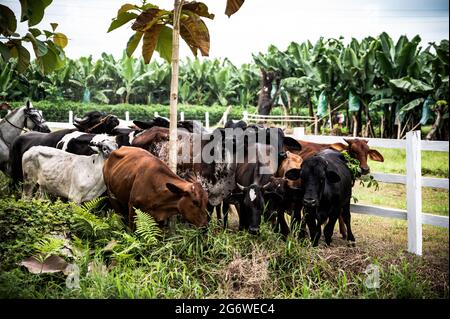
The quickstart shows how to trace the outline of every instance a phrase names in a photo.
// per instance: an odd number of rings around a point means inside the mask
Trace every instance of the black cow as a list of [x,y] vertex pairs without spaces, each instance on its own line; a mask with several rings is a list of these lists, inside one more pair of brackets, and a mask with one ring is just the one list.
[[325,240],[328,245],[331,243],[331,239],[336,221],[342,215],[343,219],[348,231],[348,240],[354,242],[355,240],[350,227],[350,202],[352,191],[352,176],[345,159],[339,152],[332,150],[323,150],[303,162],[300,175],[304,192],[303,199],[305,218],[310,234],[313,246],[317,246],[319,240],[321,235],[321,225],[328,221],[324,229]]
[[87,112],[84,117],[80,119],[75,117],[74,121],[74,125],[79,131],[88,133],[99,134],[105,133],[107,134],[111,134],[115,127],[119,126],[119,120],[116,116],[109,114],[108,115],[103,112],[95,111]]
[[[161,117],[156,117],[150,121],[144,121],[134,120],[133,123],[139,128],[145,130],[145,129],[149,129],[156,126],[159,127],[169,128],[170,124],[170,122],[167,118]],[[191,120],[187,120],[183,121],[178,121],[177,123],[177,127],[180,128],[186,129],[189,133],[194,133],[194,131],[198,133],[204,131],[204,130],[199,122]]]

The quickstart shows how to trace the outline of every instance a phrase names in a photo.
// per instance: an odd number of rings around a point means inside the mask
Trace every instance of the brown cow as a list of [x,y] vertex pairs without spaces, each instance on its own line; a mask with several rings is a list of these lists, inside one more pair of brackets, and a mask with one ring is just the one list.
[[189,222],[199,227],[207,226],[208,220],[208,214],[206,210],[208,195],[198,182],[193,183],[182,179],[172,172],[167,165],[147,151],[139,148],[125,146],[111,153],[103,168],[104,179],[111,202],[115,210],[119,213],[128,212],[128,219],[130,227],[134,227],[133,219],[134,215],[134,209],[138,208],[154,217],[157,222],[165,221],[173,215],[180,214]]
[[384,158],[378,151],[374,149],[370,149],[368,145],[368,140],[360,139],[345,139],[343,140],[349,144],[347,145],[342,143],[326,144],[322,144],[298,140],[302,147],[301,151],[296,153],[304,159],[304,160],[314,155],[318,152],[322,150],[327,148],[334,149],[338,151],[342,151],[347,150],[350,156],[356,159],[360,162],[361,174],[364,175],[369,173],[370,169],[367,163],[367,157],[375,161],[384,162]]

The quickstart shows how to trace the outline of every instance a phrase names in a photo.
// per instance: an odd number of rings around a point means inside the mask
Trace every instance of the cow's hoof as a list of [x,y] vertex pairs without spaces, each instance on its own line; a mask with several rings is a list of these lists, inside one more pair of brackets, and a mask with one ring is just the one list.
[[346,240],[347,239],[347,235],[345,234],[341,234],[343,240]]

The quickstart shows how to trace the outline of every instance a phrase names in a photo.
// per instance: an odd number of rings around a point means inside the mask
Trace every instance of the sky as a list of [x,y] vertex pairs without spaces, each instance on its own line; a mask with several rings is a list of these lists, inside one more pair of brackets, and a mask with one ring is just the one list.
[[[349,42],[353,36],[359,40],[367,36],[376,36],[385,31],[396,41],[400,35],[406,35],[411,38],[417,34],[421,35],[423,48],[430,42],[449,38],[449,0],[316,0],[312,1],[300,0],[246,0],[241,9],[230,18],[224,15],[226,0],[202,0],[216,16],[213,20],[205,20],[210,32],[211,43],[210,57],[228,58],[234,63],[238,65],[252,61],[252,53],[265,52],[271,43],[284,51],[290,42],[316,41],[319,37],[332,38],[344,37],[344,41]],[[69,58],[92,55],[97,59],[103,52],[112,53],[115,57],[120,57],[132,32],[130,23],[109,33],[107,31],[112,19],[122,4],[127,3],[141,4],[141,0],[103,0],[87,1],[53,0],[52,4],[47,8],[44,19],[37,27],[50,30],[50,22],[57,22],[59,25],[57,30],[66,34],[70,41],[65,51]],[[15,12],[16,16],[20,16],[20,5],[18,0],[0,0],[0,3],[8,6]],[[148,0],[166,10],[173,7],[173,0]],[[193,56],[187,46],[181,41],[180,57]],[[27,26],[22,22],[18,27],[19,34],[24,34]],[[133,55],[140,56],[140,48]]]

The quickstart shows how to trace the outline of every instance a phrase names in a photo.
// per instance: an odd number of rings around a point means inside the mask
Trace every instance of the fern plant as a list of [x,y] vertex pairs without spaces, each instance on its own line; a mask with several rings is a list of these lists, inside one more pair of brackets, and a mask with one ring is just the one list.
[[148,245],[153,245],[157,243],[159,238],[162,234],[161,230],[159,226],[152,216],[143,212],[139,209],[135,209],[136,215],[135,219],[136,225],[136,232],[144,242]]
[[74,216],[75,222],[73,228],[83,237],[89,238],[93,238],[97,239],[101,237],[105,237],[112,232],[110,225],[104,220],[100,218],[93,214],[93,213],[100,205],[105,197],[100,197],[87,202],[81,206],[71,203],[75,214]]
[[36,253],[35,258],[42,262],[44,262],[49,256],[54,255],[59,255],[59,254],[61,250],[64,246],[64,241],[63,239],[47,236],[45,237],[40,239],[33,245],[35,249],[37,254]]

